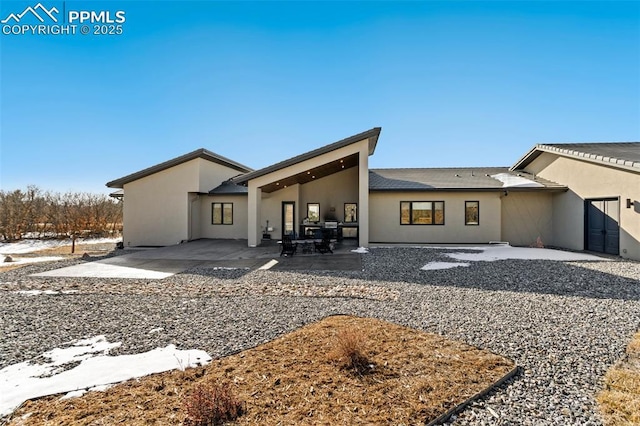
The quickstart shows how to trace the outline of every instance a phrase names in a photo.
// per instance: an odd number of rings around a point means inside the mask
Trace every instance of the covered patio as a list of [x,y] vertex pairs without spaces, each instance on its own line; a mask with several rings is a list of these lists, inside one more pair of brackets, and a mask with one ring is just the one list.
[[381,128],[373,129],[259,170],[242,175],[232,180],[234,184],[248,187],[248,246],[257,247],[264,243],[266,237],[280,240],[284,234],[297,238],[307,235],[306,226],[326,228],[328,223],[334,224],[338,230],[349,229],[349,235],[357,241],[357,245],[366,247],[369,242],[369,180],[368,157],[374,153]]

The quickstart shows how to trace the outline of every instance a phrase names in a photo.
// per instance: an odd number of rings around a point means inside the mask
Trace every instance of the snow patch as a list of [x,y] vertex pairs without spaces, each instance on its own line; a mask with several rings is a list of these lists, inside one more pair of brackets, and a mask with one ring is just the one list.
[[274,259],[271,260],[260,267],[257,269],[262,270],[268,270],[270,269],[277,264],[278,264],[278,261]]
[[503,183],[503,187],[544,187],[544,185],[529,179],[520,176],[516,176],[506,173],[500,173],[495,175],[491,175],[491,177],[498,180]]
[[[0,416],[9,415],[26,400],[54,394],[73,392],[69,397],[82,395],[78,391],[101,387],[152,374],[175,369],[183,369],[209,363],[212,359],[206,352],[199,350],[179,350],[173,345],[134,355],[108,356],[110,350],[120,346],[121,342],[109,343],[104,336],[96,336],[92,338],[70,342],[70,346],[65,348],[56,348],[41,355],[50,362],[38,363],[28,361],[8,366],[0,370]],[[74,368],[66,369],[71,363],[78,364]]]
[[421,268],[421,270],[434,270],[449,269],[457,267],[466,267],[470,266],[470,263],[460,262],[455,263],[453,262],[430,262]]
[[[0,243],[0,254],[20,254],[29,253],[45,249],[72,245],[71,239],[58,240],[54,239],[49,240],[33,239],[24,239],[17,242],[9,243]],[[93,244],[112,243],[114,244],[121,241],[121,238],[94,238],[90,239],[77,239],[75,244]]]
[[54,290],[16,290],[18,291],[14,291],[14,293],[21,294],[28,296],[45,295],[49,295],[70,294],[76,293],[79,291],[75,290],[64,290],[60,291]]
[[53,256],[29,257],[31,258],[17,258],[12,256],[13,261],[9,262],[0,263],[0,266],[7,266],[25,264],[41,262],[57,261],[65,259],[63,257]]
[[351,250],[351,252],[363,254],[365,254],[369,253],[369,250],[367,248],[363,247],[358,247],[357,249]]
[[[514,247],[507,244],[493,244],[485,246],[433,246],[424,248],[455,250],[465,250],[466,252],[443,253],[448,257],[459,262],[431,262],[422,267],[421,270],[431,270],[448,269],[458,267],[469,267],[471,262],[485,261],[486,262],[511,259],[530,260],[574,261],[609,261],[609,259],[603,258],[589,254],[563,251],[559,250],[540,248]],[[476,252],[467,252],[471,250]]]
[[450,253],[445,254],[450,258],[462,261],[494,261],[511,259],[534,260],[573,261],[607,261],[608,259],[603,258],[589,254],[542,248],[514,247],[507,245],[490,245],[483,247],[460,247],[457,249],[469,249],[478,250],[481,252],[472,253],[468,252]]

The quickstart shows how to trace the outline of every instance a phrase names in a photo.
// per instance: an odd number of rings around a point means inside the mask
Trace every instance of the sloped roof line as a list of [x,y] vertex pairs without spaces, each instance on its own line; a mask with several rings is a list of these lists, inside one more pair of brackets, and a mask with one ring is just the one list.
[[183,155],[133,173],[107,183],[106,186],[113,188],[122,188],[123,185],[181,164],[197,158],[201,158],[236,170],[244,174],[252,171],[253,169],[203,148],[201,148]]
[[523,172],[514,172],[505,167],[462,167],[458,168],[417,168],[395,169],[369,169],[369,190],[374,191],[494,191],[507,189],[512,190],[567,190],[566,186]]
[[526,154],[509,169],[513,171],[523,169],[544,152],[553,153],[567,157],[574,158],[607,166],[614,167],[640,172],[640,142],[601,142],[597,143],[572,143],[550,144],[537,144]]
[[352,144],[369,138],[369,155],[372,155],[375,149],[379,135],[381,131],[381,127],[374,127],[374,128],[346,138],[319,148],[299,155],[282,161],[255,171],[233,178],[233,182],[238,183],[245,183],[251,180],[285,168],[302,162]]

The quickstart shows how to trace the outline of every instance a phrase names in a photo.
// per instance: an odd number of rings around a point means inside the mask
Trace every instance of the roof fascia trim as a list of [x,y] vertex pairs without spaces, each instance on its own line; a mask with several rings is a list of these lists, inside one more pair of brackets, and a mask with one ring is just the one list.
[[106,186],[112,188],[122,188],[126,184],[187,162],[199,158],[228,167],[243,173],[251,172],[253,170],[248,167],[222,156],[216,154],[208,150],[202,148],[183,155],[155,165],[114,180],[107,183]]
[[640,162],[629,161],[612,157],[608,157],[600,155],[586,153],[581,151],[541,144],[538,144],[509,169],[511,171],[521,170],[527,166],[544,152],[550,153],[565,157],[592,163],[608,167],[621,169],[638,173],[640,173]]
[[374,153],[381,130],[381,127],[376,127],[371,129],[324,146],[288,159],[249,173],[233,178],[234,183],[245,183],[249,181],[286,168],[320,156],[355,143],[368,139],[369,147],[369,156]]
[[502,192],[506,191],[511,192],[566,192],[569,188],[566,186],[560,186],[548,187],[506,187],[484,188],[409,188],[405,189],[399,188],[387,188],[385,189],[369,188],[369,192]]

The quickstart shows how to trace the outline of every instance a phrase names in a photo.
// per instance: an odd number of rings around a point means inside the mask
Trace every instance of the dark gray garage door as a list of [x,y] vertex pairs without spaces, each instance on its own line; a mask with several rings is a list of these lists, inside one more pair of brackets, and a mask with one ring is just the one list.
[[619,254],[619,200],[615,198],[586,200],[586,208],[587,212],[586,223],[586,245],[588,250],[616,255]]

